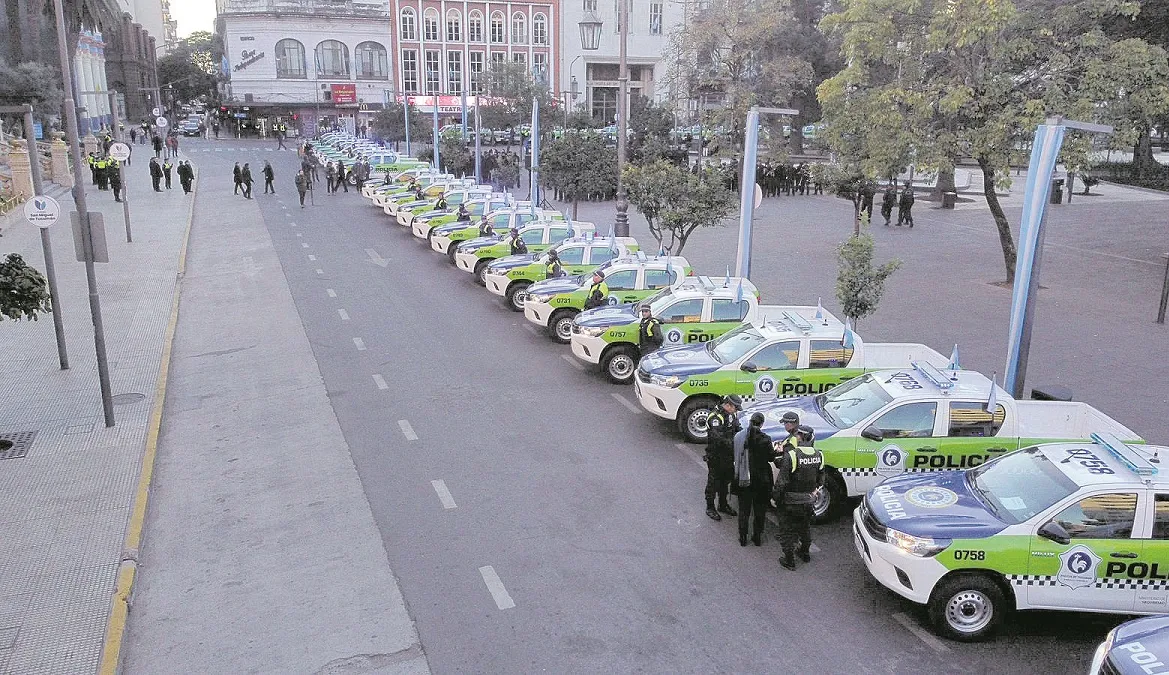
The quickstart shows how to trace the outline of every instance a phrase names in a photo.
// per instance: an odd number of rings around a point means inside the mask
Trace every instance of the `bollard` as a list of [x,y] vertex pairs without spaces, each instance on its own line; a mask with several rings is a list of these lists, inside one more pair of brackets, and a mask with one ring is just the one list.
[[1157,320],[1157,324],[1164,324],[1166,317],[1166,309],[1169,302],[1169,253],[1165,253],[1162,257],[1166,259],[1166,267],[1161,296],[1159,310]]

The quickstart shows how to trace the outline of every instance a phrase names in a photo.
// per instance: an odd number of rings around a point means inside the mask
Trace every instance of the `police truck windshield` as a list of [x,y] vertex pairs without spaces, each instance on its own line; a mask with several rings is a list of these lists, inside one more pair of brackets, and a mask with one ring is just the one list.
[[708,343],[707,349],[711,356],[721,363],[725,364],[734,362],[751,350],[763,343],[765,339],[751,324],[742,324],[718,338]]
[[968,471],[966,479],[972,493],[979,497],[1000,520],[1012,524],[1024,522],[1076,491],[1078,486],[1047,458],[1038,447],[1032,447],[1008,454]]
[[870,374],[850,380],[815,398],[816,405],[827,420],[841,429],[853,427],[893,400],[880,384],[875,381]]

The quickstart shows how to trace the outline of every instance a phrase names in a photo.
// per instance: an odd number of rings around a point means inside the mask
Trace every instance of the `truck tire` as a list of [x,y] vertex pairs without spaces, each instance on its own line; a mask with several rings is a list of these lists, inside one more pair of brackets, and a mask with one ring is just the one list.
[[462,243],[457,241],[453,241],[448,245],[447,256],[450,264],[455,266],[456,262],[455,257],[459,243]]
[[510,284],[505,293],[505,298],[510,309],[515,312],[523,312],[527,294],[527,289],[532,283],[528,281],[517,281]]
[[487,267],[491,260],[487,259],[478,260],[475,265],[473,275],[477,283],[482,286],[485,286],[485,276]]
[[847,492],[847,488],[842,478],[836,470],[830,467],[825,469],[824,476],[824,489],[820,497],[813,505],[813,516],[815,524],[825,524],[836,520],[851,510],[848,507],[850,502]]
[[935,586],[927,605],[928,616],[936,631],[944,637],[961,642],[973,642],[985,640],[993,634],[1008,611],[1006,594],[996,581],[984,573],[969,572],[953,574],[943,579]]
[[568,344],[571,340],[573,321],[578,312],[572,309],[561,309],[554,312],[549,320],[548,329],[549,335],[557,342],[563,344]]
[[711,396],[699,396],[687,401],[680,407],[677,417],[678,430],[683,434],[687,441],[693,443],[705,443],[707,439],[707,416],[717,408],[719,398]]
[[632,345],[625,344],[616,346],[607,351],[602,358],[600,365],[611,383],[628,385],[632,382],[636,372],[638,361],[638,349]]

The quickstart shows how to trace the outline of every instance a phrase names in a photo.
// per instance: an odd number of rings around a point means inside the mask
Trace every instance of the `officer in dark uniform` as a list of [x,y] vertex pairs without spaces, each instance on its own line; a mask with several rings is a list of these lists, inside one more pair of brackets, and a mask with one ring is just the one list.
[[483,214],[479,223],[479,237],[486,237],[494,234],[494,230],[486,214]]
[[640,307],[639,342],[640,354],[644,356],[660,348],[664,339],[661,327],[662,321],[652,316],[652,309],[647,303]]
[[606,275],[599,269],[594,272],[591,285],[584,306],[585,310],[603,306],[607,303],[606,299],[609,293],[609,290],[604,280]]
[[762,546],[766,512],[769,507],[773,485],[772,464],[778,456],[772,440],[762,429],[764,418],[763,413],[754,413],[751,417],[747,434],[741,449],[736,448],[736,480],[735,488],[739,510],[739,544],[746,547],[749,528],[753,520],[753,534],[750,540],[757,546]]
[[[708,466],[708,479],[705,489],[706,515],[716,521],[721,520],[720,512],[735,517],[738,512],[731,508],[727,501],[729,486],[734,474],[734,437],[742,428],[735,414],[742,406],[742,399],[737,395],[732,394],[724,398],[719,407],[708,415],[708,436],[705,460]],[[719,506],[715,508],[715,495],[719,497]]]
[[528,250],[525,242],[520,238],[518,229],[514,227],[510,229],[510,240],[509,238],[510,251],[512,255],[527,254]]
[[556,251],[553,249],[548,251],[548,258],[546,264],[546,274],[547,278],[557,278],[565,275],[561,262]]
[[800,423],[799,417],[797,413],[789,410],[784,413],[781,418],[781,422],[788,435],[784,440],[775,443],[775,450],[781,454],[792,448],[798,447],[797,433],[797,429]]
[[780,541],[784,555],[779,562],[787,570],[795,570],[794,554],[798,543],[800,558],[805,562],[810,562],[812,505],[817,491],[822,489],[824,460],[821,452],[813,447],[814,432],[810,427],[801,425],[796,430],[796,448],[789,447],[780,455],[777,464],[776,502],[780,518]]
[[439,197],[435,205],[434,210],[439,211],[444,211],[448,209],[448,204],[445,193],[440,193]]
[[470,215],[464,203],[460,203],[457,211],[456,218],[458,222],[470,222]]
[[109,186],[113,193],[116,202],[121,202],[122,183],[119,163],[110,157],[107,169]]

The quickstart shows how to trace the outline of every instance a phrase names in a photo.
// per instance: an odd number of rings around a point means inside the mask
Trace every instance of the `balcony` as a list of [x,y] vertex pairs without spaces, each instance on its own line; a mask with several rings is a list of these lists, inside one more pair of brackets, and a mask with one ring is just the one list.
[[216,0],[216,9],[220,17],[235,14],[270,14],[354,18],[375,18],[388,20],[390,16],[388,3],[384,1],[368,0]]

